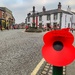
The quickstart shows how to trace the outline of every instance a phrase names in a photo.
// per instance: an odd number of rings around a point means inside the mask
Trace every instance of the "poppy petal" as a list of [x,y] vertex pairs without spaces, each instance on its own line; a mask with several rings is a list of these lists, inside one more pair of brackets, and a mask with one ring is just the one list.
[[[63,37],[65,38],[67,43],[68,43],[69,40],[69,44],[72,44],[74,40],[74,38],[72,34],[68,31],[66,29],[66,32],[64,28],[63,30],[61,30],[51,31],[45,34],[43,38],[45,44],[47,44],[51,43],[52,40],[54,40],[57,36],[59,40],[60,37],[64,38]],[[54,38],[54,39],[53,39],[53,38]]]
[[72,45],[68,45],[64,46],[62,50],[60,51],[56,51],[53,47],[52,45],[44,45],[42,49],[42,56],[44,57],[47,62],[55,66],[65,66],[69,64],[74,60],[75,56],[75,49]]

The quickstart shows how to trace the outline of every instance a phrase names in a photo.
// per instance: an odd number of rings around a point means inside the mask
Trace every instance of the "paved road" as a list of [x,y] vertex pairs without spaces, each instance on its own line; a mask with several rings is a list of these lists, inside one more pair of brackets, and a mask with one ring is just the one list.
[[[6,30],[1,32],[0,30],[0,75],[30,75],[32,71],[36,66],[42,58],[41,53],[41,48],[43,44],[42,38],[45,32],[39,33],[31,33],[23,32],[23,30],[22,29],[18,30]],[[75,75],[75,61],[73,62],[69,65],[66,67],[66,75]],[[73,34],[75,37],[75,32]],[[73,45],[75,46],[75,42]]]
[[0,75],[30,75],[30,74],[32,71],[40,61],[42,59],[41,52],[41,48],[43,44],[42,38],[45,32],[39,33],[31,33],[23,32],[23,30],[21,29],[19,30],[6,30],[1,32],[0,30]]

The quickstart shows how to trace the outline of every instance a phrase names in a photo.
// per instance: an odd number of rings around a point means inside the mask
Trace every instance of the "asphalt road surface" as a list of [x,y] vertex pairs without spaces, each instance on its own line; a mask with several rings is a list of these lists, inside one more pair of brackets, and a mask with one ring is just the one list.
[[0,75],[30,75],[33,70],[40,61],[42,58],[41,54],[41,50],[43,43],[42,38],[45,33],[46,32],[38,33],[34,33],[22,32],[25,30],[20,29],[18,30],[8,30],[0,31]]
[[[32,71],[33,71],[36,66],[40,61],[42,58],[41,53],[41,49],[43,45],[43,39],[42,41],[43,35],[47,32],[37,33],[33,33],[23,32],[24,30],[22,29],[18,29],[20,30],[8,30],[0,31],[0,75],[30,75]],[[66,66],[66,75],[75,75],[75,61],[73,62],[69,65]],[[74,37],[75,35],[75,30],[73,33]],[[75,41],[74,44],[73,44],[75,47]],[[75,36],[74,39],[75,40]]]

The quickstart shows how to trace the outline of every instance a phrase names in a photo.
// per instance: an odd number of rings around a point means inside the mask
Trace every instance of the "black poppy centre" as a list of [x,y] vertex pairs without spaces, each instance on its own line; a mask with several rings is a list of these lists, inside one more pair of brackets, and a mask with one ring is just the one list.
[[60,41],[55,41],[53,44],[53,48],[57,51],[61,51],[63,48],[63,43]]

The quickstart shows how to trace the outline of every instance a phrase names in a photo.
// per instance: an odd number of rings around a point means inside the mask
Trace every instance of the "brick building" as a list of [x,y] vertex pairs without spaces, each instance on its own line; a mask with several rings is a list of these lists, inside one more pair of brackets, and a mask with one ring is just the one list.
[[2,25],[2,28],[6,28],[9,27],[10,28],[13,24],[14,22],[15,24],[15,20],[13,16],[12,11],[5,7],[0,7],[0,25]]

